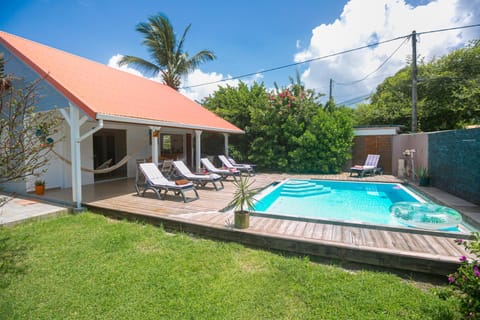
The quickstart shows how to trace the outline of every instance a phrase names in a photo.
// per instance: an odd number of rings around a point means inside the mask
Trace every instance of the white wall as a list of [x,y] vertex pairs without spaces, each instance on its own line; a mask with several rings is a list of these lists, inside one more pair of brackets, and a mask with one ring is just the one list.
[[[135,177],[136,171],[136,159],[144,159],[151,156],[151,147],[149,143],[149,128],[146,126],[135,125],[131,124],[109,123],[108,122],[104,124],[104,128],[126,130],[126,134],[127,154],[132,156],[131,160],[127,163],[127,173],[128,177]],[[92,157],[92,164],[93,162],[93,146],[91,147]]]

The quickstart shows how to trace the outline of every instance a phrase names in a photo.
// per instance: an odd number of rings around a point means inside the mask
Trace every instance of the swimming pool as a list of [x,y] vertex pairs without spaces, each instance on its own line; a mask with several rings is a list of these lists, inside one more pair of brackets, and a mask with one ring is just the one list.
[[[258,195],[254,210],[257,214],[267,216],[279,216],[294,217],[302,219],[314,219],[332,221],[395,227],[414,227],[414,225],[403,223],[401,219],[391,213],[392,205],[399,204],[428,205],[428,201],[401,184],[389,183],[356,182],[321,180],[306,180],[288,179]],[[448,228],[448,231],[461,231],[457,228]]]

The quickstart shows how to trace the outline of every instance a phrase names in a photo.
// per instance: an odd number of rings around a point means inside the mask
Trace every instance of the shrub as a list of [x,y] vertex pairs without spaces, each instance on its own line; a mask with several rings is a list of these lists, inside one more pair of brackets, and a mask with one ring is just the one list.
[[461,310],[464,314],[466,319],[480,319],[480,263],[478,259],[480,252],[480,236],[478,232],[473,232],[474,239],[471,241],[465,241],[460,239],[456,239],[456,243],[464,246],[466,250],[475,255],[476,259],[469,260],[468,258],[464,256],[460,257],[461,265],[454,274],[449,275],[448,280],[451,285],[455,286],[455,290],[459,295],[461,303]]

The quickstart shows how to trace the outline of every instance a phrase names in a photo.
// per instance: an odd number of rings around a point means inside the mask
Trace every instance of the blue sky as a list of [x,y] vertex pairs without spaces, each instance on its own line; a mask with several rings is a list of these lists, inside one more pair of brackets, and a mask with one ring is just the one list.
[[[162,0],[152,1],[140,0],[134,1],[78,0],[63,1],[55,0],[3,1],[0,13],[0,30],[4,31],[115,67],[120,55],[127,54],[148,58],[146,50],[141,44],[141,35],[135,31],[135,25],[160,12],[168,16],[179,36],[188,24],[192,25],[184,48],[191,54],[202,49],[211,49],[217,56],[217,60],[203,64],[183,82],[185,86],[224,79],[305,60],[365,45],[374,40],[386,40],[407,34],[413,30],[424,31],[480,23],[480,0],[411,0],[363,0],[335,1],[302,0],[224,1]],[[298,69],[306,86],[327,94],[329,79],[334,78],[333,96],[338,103],[371,93],[382,80],[404,66],[411,51],[410,43],[400,41],[354,53],[242,79],[246,82],[261,81],[270,89],[275,81],[281,86],[286,85]],[[418,46],[419,54],[428,58],[444,54],[474,38],[480,38],[480,27],[466,30],[423,36]],[[217,85],[210,85],[181,90],[193,99],[200,100],[214,91]],[[397,47],[401,47],[379,71],[373,72]],[[362,78],[371,73],[370,77],[354,85],[342,85]],[[127,72],[140,73],[127,67]],[[230,80],[228,84],[235,85],[238,81]]]

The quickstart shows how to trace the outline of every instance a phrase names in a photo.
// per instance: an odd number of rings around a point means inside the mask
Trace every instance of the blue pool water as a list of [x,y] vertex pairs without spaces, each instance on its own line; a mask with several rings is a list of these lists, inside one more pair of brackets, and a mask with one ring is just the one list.
[[325,180],[302,180],[290,179],[275,186],[269,193],[260,195],[253,211],[260,213],[316,219],[341,221],[355,223],[382,225],[397,227],[406,227],[396,220],[389,211],[392,204],[400,202],[423,203],[427,201],[400,184],[384,183],[331,181]]

